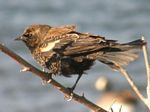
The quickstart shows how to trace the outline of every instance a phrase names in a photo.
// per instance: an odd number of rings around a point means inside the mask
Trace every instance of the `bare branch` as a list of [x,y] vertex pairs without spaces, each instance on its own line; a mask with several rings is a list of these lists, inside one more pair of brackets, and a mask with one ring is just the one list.
[[[147,45],[144,45],[143,47],[143,51],[145,63],[147,74],[147,96],[150,101],[150,72],[149,59],[148,54]],[[142,40],[145,42],[146,42],[144,36],[142,36]]]
[[[10,50],[2,44],[0,42],[0,51],[1,51],[6,54],[12,58],[21,65],[24,67],[22,68],[26,68],[22,70],[25,71],[29,71],[33,73],[37,76],[38,76],[44,80],[48,82],[47,83],[51,84],[52,85],[57,89],[61,91],[61,92],[65,94],[65,96],[70,96],[71,92],[70,94],[70,91],[59,83],[54,80],[49,76],[52,75],[41,71],[30,64],[22,58],[16,54],[12,51]],[[80,96],[74,93],[72,93],[72,98],[73,100],[82,104],[88,108],[96,112],[107,112],[107,111],[91,102],[84,97],[82,96]]]
[[120,67],[119,72],[120,70],[120,72],[126,79],[130,85],[131,87],[137,95],[143,102],[147,104],[146,101],[146,100],[137,87],[130,76],[124,68]]

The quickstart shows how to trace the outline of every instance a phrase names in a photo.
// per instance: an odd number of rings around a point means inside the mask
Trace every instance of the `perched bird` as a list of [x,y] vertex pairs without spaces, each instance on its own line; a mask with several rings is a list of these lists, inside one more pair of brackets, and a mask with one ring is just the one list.
[[78,77],[75,83],[71,89],[73,91],[82,75],[83,74],[84,74],[86,70],[90,69],[90,67],[95,63],[93,62],[97,60],[105,64],[106,64],[112,68],[117,70],[121,66],[126,65],[131,61],[135,60],[138,56],[137,51],[141,48],[144,43],[141,39],[137,40],[127,43],[120,44],[115,40],[108,40],[98,35],[94,35],[89,33],[83,33],[77,32],[74,25],[70,25],[54,27],[47,25],[38,24],[36,25],[32,25],[26,28],[24,32],[21,36],[17,37],[16,40],[20,40],[24,42],[31,52],[34,58],[39,64],[48,69],[49,69],[50,73],[51,73],[55,75],[62,75],[68,77],[77,73]]

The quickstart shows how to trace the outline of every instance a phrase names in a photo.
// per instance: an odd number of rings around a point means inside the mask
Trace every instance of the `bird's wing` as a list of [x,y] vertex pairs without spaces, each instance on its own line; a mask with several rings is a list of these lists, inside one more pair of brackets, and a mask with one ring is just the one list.
[[76,32],[70,32],[72,33],[67,33],[63,35],[59,36],[58,35],[52,38],[58,38],[55,40],[50,40],[48,37],[47,40],[42,43],[39,48],[40,48],[40,51],[45,53],[48,52],[53,51],[57,53],[59,53],[65,56],[69,56],[82,55],[87,53],[87,54],[91,52],[94,52],[107,45],[105,44],[107,43],[104,37],[96,36],[88,34],[84,34]]
[[[64,38],[68,38],[68,36],[66,34],[70,33],[70,32],[74,32],[75,31],[75,28],[76,26],[75,25],[66,25],[66,26],[53,27],[47,32],[46,36],[43,38],[42,43],[39,45],[39,48],[41,52],[49,52],[49,51],[52,51],[52,50],[55,46],[57,43],[60,43],[61,46],[61,43],[62,43],[62,46],[63,46],[63,44],[66,44],[69,43],[70,40]],[[60,43],[61,38],[62,40],[65,40],[63,42]]]
[[76,26],[74,25],[66,25],[66,26],[52,27],[48,32],[45,39],[48,39],[46,40],[50,39],[51,40],[53,38],[57,39],[56,40],[64,37],[62,35],[72,32],[74,32],[76,28]]
[[[110,42],[103,37],[98,36],[89,34],[87,33],[79,33],[75,31],[75,26],[73,25],[69,25],[65,26],[53,27],[47,32],[47,34],[43,40],[43,42],[40,46],[40,51],[46,53],[46,52],[55,51],[57,53],[59,53],[65,56],[77,56],[89,54],[93,52],[95,52],[99,50],[104,47],[106,47],[106,45],[110,43]],[[112,40],[111,43],[116,42]]]
[[[109,46],[110,43],[107,39],[107,42],[104,37],[89,35],[91,34],[85,34],[77,33],[78,32],[74,33],[67,34],[68,38],[62,39],[56,44],[53,50],[55,50],[57,52],[61,53],[65,56],[81,56],[96,52],[103,48],[107,46]],[[112,41],[110,42],[115,42],[116,41]]]

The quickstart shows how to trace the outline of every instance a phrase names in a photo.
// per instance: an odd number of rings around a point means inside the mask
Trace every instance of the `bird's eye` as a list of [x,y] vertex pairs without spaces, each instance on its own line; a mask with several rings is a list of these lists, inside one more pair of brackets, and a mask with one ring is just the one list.
[[26,34],[23,35],[23,36],[31,38],[29,37],[32,37],[32,34],[30,33]]

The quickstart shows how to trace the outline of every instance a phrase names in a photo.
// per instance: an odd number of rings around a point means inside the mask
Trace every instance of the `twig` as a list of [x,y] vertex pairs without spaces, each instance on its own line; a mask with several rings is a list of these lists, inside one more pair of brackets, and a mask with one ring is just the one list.
[[119,72],[120,70],[120,72],[126,79],[130,85],[131,87],[137,95],[143,102],[147,104],[146,101],[146,100],[137,87],[130,76],[124,68],[120,67]]
[[[10,50],[2,44],[0,42],[0,51],[1,51],[6,54],[12,58],[16,61],[24,67],[22,68],[27,68],[22,70],[25,71],[29,71],[33,73],[37,76],[38,76],[44,80],[48,82],[47,83],[51,84],[52,85],[57,89],[61,91],[61,92],[65,94],[65,96],[70,96],[70,91],[68,91],[68,89],[63,86],[62,85],[51,78],[48,76],[51,75],[41,71],[30,64],[22,58],[16,54],[12,51]],[[86,99],[85,97],[77,95],[78,94],[72,93],[73,98],[72,96],[72,98],[73,100],[82,104],[88,108],[96,112],[107,112],[107,111],[93,103]]]
[[137,95],[140,99],[149,109],[150,111],[150,100],[149,99],[144,97],[135,84],[128,73],[127,74],[126,70],[121,67],[120,68],[119,70],[120,72],[126,79],[133,90]]
[[[149,61],[148,54],[147,45],[144,45],[143,47],[143,51],[145,63],[147,74],[147,96],[150,101],[150,70]],[[142,36],[142,40],[145,42],[146,42],[144,36]]]

